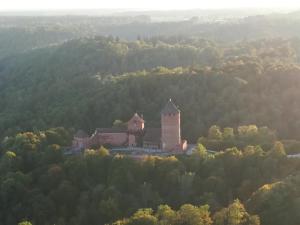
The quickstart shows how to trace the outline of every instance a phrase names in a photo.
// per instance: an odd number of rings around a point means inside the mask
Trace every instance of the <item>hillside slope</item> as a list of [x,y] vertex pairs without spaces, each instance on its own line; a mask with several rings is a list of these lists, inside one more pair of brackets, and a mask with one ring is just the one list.
[[298,42],[294,40],[287,41],[278,39],[239,43],[232,46],[223,46],[202,40],[196,41],[186,40],[179,44],[170,44],[170,41],[147,41],[125,42],[108,38],[74,40],[61,45],[35,50],[0,61],[0,88],[0,125],[2,135],[24,130],[41,129],[54,126],[81,128],[91,131],[97,126],[110,126],[115,119],[121,119],[125,121],[136,111],[142,112],[149,123],[157,123],[160,110],[165,101],[171,97],[179,105],[183,112],[183,134],[193,142],[213,124],[224,126],[233,126],[252,123],[276,129],[282,137],[298,138],[300,131],[298,124],[300,107],[297,102],[300,96],[299,88],[300,84],[299,69],[297,65],[298,52],[297,50]]

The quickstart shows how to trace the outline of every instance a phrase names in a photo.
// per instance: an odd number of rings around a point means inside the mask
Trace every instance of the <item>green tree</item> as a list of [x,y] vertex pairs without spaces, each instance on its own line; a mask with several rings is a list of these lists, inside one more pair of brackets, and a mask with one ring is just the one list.
[[271,152],[270,154],[275,157],[282,157],[286,156],[286,154],[284,146],[281,142],[277,141],[274,144],[273,149],[272,147]]
[[194,156],[198,157],[203,158],[207,157],[207,150],[204,145],[203,145],[200,143],[198,143],[192,154]]
[[243,205],[239,200],[235,200],[232,204],[227,207],[229,208],[225,208],[215,213],[214,217],[215,225],[225,225],[223,224],[232,225],[260,225],[259,217],[250,215],[245,209]]
[[17,224],[19,225],[32,225],[32,223],[28,221],[23,221],[19,223]]
[[205,206],[198,207],[188,204],[181,206],[178,212],[177,213],[177,220],[175,224],[182,225],[208,225],[212,224],[213,221],[211,220],[209,210],[208,212],[209,207],[207,205]]
[[97,154],[102,157],[109,156],[110,155],[109,150],[105,148],[102,146],[98,149],[98,153]]
[[167,205],[160,205],[157,210],[156,215],[157,219],[158,217],[159,223],[160,225],[164,225],[175,224],[177,219],[177,217],[176,213],[172,208]]
[[223,129],[223,136],[224,140],[233,140],[234,138],[235,137],[233,128],[227,127]]
[[215,125],[213,127],[212,125],[209,129],[208,133],[208,137],[209,139],[222,140],[222,133],[220,129],[221,128]]
[[158,224],[158,220],[157,219],[153,214],[153,210],[151,209],[141,209],[134,213],[134,214],[129,220],[126,224],[131,225],[154,225]]

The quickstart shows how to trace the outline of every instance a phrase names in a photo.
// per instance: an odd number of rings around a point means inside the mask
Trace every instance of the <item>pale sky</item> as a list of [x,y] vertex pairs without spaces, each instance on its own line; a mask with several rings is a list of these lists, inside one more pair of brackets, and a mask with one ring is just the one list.
[[282,8],[287,9],[300,8],[300,0],[0,0],[0,10],[32,10],[45,9],[49,10],[60,9],[126,9],[155,9],[159,10],[174,9],[193,9],[197,8],[208,9],[233,8],[244,8],[248,7],[261,8]]

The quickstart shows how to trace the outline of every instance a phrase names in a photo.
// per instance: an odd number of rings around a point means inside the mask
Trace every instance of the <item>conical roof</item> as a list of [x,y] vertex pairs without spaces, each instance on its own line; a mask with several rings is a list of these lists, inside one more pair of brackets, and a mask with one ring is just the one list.
[[180,111],[177,106],[173,103],[171,99],[169,99],[169,100],[161,112],[163,114],[175,114],[180,113]]

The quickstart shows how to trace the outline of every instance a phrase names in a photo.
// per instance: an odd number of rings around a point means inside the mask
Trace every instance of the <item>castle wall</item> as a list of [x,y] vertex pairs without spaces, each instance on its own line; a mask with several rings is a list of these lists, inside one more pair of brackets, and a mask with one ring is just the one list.
[[106,144],[114,146],[122,146],[126,144],[127,144],[128,140],[128,134],[126,133],[99,133],[93,138],[95,139],[93,142],[94,145],[104,145]]
[[128,146],[132,146],[133,147],[137,146],[136,139],[137,138],[133,135],[131,133],[128,137]]
[[162,144],[162,149],[168,151],[181,149],[181,140],[180,121],[180,113],[175,113],[177,114],[162,114],[161,116],[161,120],[162,138],[161,136]]
[[144,141],[143,146],[144,148],[153,149],[159,149],[160,147],[161,146],[157,143],[153,142]]

